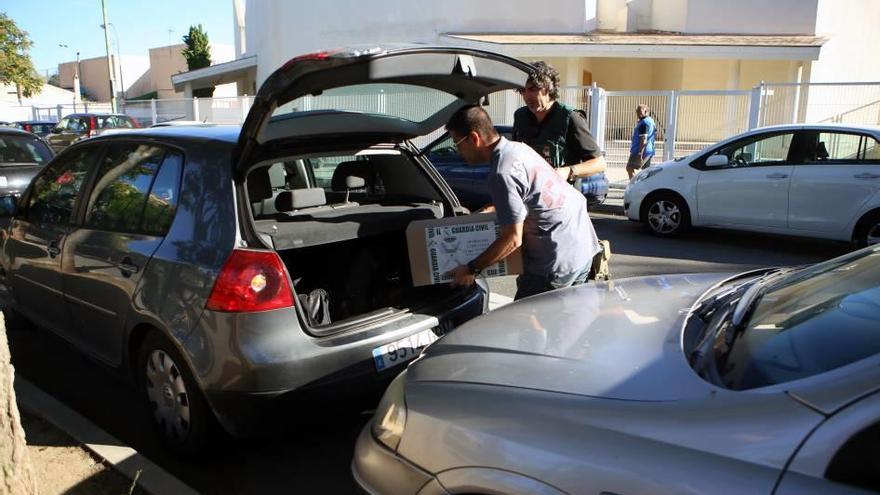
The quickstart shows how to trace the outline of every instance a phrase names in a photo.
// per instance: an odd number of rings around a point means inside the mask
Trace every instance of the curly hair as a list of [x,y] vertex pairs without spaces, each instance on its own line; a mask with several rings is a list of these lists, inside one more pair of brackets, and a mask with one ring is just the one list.
[[525,85],[533,85],[541,89],[546,89],[549,95],[552,100],[557,100],[559,96],[559,89],[560,80],[559,71],[550,65],[543,61],[537,61],[532,64],[535,69],[529,76]]

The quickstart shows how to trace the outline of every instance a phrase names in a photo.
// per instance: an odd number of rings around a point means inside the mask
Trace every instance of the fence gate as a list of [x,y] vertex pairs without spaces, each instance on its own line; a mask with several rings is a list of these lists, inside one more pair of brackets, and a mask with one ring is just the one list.
[[673,95],[673,91],[610,91],[604,93],[605,101],[604,147],[606,161],[609,167],[624,168],[628,160],[633,129],[637,121],[635,110],[638,104],[648,104],[650,114],[657,124],[657,133],[655,141],[655,154],[659,157],[664,156],[666,145],[666,130],[671,112],[670,106]]
[[688,155],[714,143],[745,131],[749,129],[750,106],[751,90],[737,91],[674,91],[674,118],[671,129],[667,128],[666,144],[671,152],[664,157],[670,159]]

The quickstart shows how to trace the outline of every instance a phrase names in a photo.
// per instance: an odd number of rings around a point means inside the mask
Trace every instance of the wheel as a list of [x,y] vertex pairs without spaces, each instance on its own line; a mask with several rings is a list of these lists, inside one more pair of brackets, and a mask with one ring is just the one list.
[[166,338],[154,330],[146,335],[139,350],[138,371],[139,385],[146,400],[153,425],[164,444],[175,451],[188,454],[198,453],[206,447],[214,431],[214,419],[205,400],[185,362],[176,349]]
[[667,193],[662,193],[649,197],[646,201],[642,218],[653,234],[666,237],[680,234],[690,227],[690,219],[689,210],[685,201],[678,195]]
[[858,223],[854,233],[853,240],[857,247],[860,248],[880,243],[880,212],[873,212],[862,218]]

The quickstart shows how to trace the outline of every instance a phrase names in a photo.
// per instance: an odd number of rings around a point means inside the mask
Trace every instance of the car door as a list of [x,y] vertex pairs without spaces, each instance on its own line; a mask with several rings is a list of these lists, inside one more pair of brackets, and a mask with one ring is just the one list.
[[789,226],[793,229],[831,234],[839,232],[847,238],[850,232],[844,232],[862,210],[866,202],[880,190],[880,144],[872,135],[850,131],[818,130],[808,133],[816,151],[803,162],[794,167],[789,198]]
[[79,120],[74,118],[66,117],[59,121],[57,125],[52,129],[50,133],[46,138],[47,141],[50,145],[54,152],[58,153],[62,150],[69,144],[69,140],[65,137],[65,133],[68,132],[68,127],[73,120]]
[[122,358],[126,318],[135,303],[135,292],[151,257],[159,246],[176,210],[183,157],[179,151],[152,144],[131,142],[108,145],[82,210],[80,227],[68,236],[63,255],[72,268],[64,272],[64,291],[76,340],[87,351],[112,364],[119,364]]
[[34,180],[28,192],[21,201],[19,211],[13,220],[5,243],[4,252],[7,259],[10,285],[19,310],[39,325],[51,329],[69,339],[71,330],[69,314],[63,302],[62,270],[66,268],[60,255],[69,234],[74,230],[73,216],[88,176],[97,161],[100,148],[93,146],[84,146],[60,156],[51,162]]
[[705,167],[706,156],[696,164],[700,170],[697,187],[697,212],[700,223],[722,225],[756,227],[786,227],[788,214],[788,196],[793,166],[791,161],[796,158],[792,150],[798,148],[795,131],[779,131],[749,136],[719,148],[715,153],[728,157],[728,164],[720,167]]

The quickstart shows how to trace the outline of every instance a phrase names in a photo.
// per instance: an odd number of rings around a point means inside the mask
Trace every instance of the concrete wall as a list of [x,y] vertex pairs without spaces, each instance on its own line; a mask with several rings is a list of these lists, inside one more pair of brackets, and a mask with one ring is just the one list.
[[877,48],[880,44],[880,3],[876,0],[820,0],[817,24],[817,34],[830,37],[829,41],[822,47],[819,60],[812,63],[812,80],[818,82],[857,81],[880,81],[880,63],[877,63]]
[[592,1],[578,0],[555,0],[550,6],[530,0],[486,0],[479,2],[468,0],[450,0],[443,2],[419,2],[416,9],[412,0],[386,0],[371,2],[356,0],[342,0],[312,3],[306,13],[299,3],[280,0],[247,0],[245,20],[247,27],[246,55],[259,54],[258,85],[273,71],[294,56],[324,49],[361,44],[392,43],[441,43],[439,35],[444,33],[507,32],[530,33],[580,33],[586,30],[587,19],[596,17],[595,11],[587,12]]
[[690,0],[687,5],[686,27],[683,31],[691,33],[782,34],[814,34],[816,29],[817,10],[818,0]]
[[[97,58],[80,59],[80,85],[83,92],[87,97],[96,101],[105,102],[110,100],[109,73],[106,57],[95,57]],[[59,79],[61,87],[67,89],[73,89],[74,85],[73,81],[76,68],[76,61],[72,61],[59,64]],[[111,56],[111,60],[115,59],[115,56]]]

